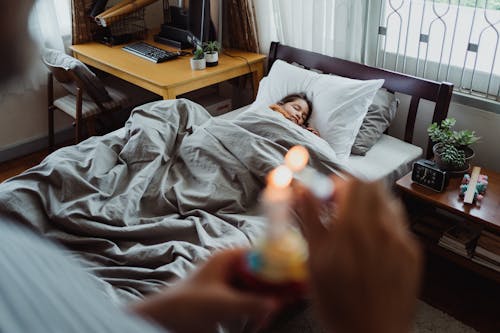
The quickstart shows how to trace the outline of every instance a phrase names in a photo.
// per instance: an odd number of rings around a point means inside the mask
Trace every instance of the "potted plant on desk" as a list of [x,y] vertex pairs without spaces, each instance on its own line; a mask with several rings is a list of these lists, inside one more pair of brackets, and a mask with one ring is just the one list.
[[204,53],[202,48],[198,46],[197,46],[195,50],[193,52],[193,56],[190,60],[191,68],[194,70],[201,70],[206,68],[206,62]]
[[203,49],[205,53],[206,65],[208,67],[216,66],[218,63],[218,53],[220,49],[220,44],[216,41],[208,41],[203,44]]
[[440,124],[436,123],[431,124],[428,128],[427,131],[431,140],[434,144],[433,151],[435,157],[435,161],[440,169],[454,173],[460,174],[466,172],[470,166],[469,161],[474,155],[474,151],[468,146],[474,143],[479,139],[475,134],[475,132],[470,130],[464,130],[456,131],[452,129],[456,122],[455,118],[445,118]]

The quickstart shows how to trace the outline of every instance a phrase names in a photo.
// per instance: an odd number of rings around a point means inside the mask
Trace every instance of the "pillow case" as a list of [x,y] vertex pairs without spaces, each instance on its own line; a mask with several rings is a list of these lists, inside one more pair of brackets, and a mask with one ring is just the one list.
[[369,149],[378,141],[384,132],[390,125],[393,119],[395,118],[399,102],[395,97],[394,93],[389,92],[384,88],[382,88],[377,91],[372,103],[369,107],[366,115],[363,120],[361,127],[356,137],[353,145],[351,151],[352,154],[364,156]]
[[[104,85],[101,81],[87,66],[77,59],[61,51],[52,49],[45,49],[43,56],[45,62],[53,66],[62,67],[66,69],[72,69],[81,81],[82,80],[86,88],[83,97],[86,100],[92,101],[91,96],[92,96],[98,101],[102,103],[108,102],[112,100],[110,96],[106,90]],[[77,85],[73,82],[71,83],[62,83],[64,88],[74,95],[77,95]]]
[[312,103],[313,109],[309,123],[319,131],[322,138],[327,141],[340,159],[345,161],[350,154],[352,145],[371,102],[376,92],[383,84],[384,80],[358,80],[326,74],[321,74],[292,65],[280,60],[276,60],[267,76],[260,81],[257,97],[251,108],[260,107],[266,107],[280,100],[288,94],[304,92]]

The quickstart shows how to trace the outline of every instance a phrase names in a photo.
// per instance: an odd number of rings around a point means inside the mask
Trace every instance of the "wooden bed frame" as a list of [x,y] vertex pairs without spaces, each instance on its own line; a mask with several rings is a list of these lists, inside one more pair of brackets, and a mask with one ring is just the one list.
[[[439,122],[447,117],[448,110],[453,90],[453,84],[446,82],[438,82],[361,64],[300,49],[284,45],[277,42],[272,42],[270,48],[268,63],[268,69],[270,69],[275,60],[280,59],[290,63],[295,62],[303,66],[307,69],[316,69],[324,72],[355,79],[367,80],[372,79],[385,79],[383,87],[392,92],[397,92],[411,96],[411,100],[406,121],[404,137],[404,141],[412,144],[418,107],[421,99],[424,99],[435,103],[432,120],[432,122]],[[427,158],[432,156],[432,144],[429,139],[427,150]]]

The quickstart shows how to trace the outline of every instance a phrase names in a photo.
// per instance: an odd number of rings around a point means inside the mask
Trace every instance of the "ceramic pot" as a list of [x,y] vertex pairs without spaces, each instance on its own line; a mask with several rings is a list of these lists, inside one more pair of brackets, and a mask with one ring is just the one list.
[[210,53],[206,52],[205,54],[206,64],[207,67],[212,67],[217,65],[218,63],[218,52],[214,52]]
[[206,61],[203,57],[203,59],[197,59],[191,58],[190,60],[191,68],[194,70],[202,70],[206,68]]

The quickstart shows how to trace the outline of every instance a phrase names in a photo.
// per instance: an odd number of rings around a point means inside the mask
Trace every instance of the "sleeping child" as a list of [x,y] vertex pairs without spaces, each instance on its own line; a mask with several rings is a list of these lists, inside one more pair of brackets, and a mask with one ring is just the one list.
[[285,118],[310,131],[316,135],[320,136],[319,132],[314,128],[309,126],[308,121],[312,112],[312,103],[309,101],[304,93],[295,93],[286,96],[276,103],[269,106],[272,110],[282,114]]

